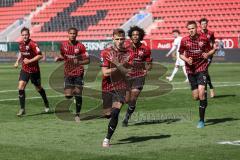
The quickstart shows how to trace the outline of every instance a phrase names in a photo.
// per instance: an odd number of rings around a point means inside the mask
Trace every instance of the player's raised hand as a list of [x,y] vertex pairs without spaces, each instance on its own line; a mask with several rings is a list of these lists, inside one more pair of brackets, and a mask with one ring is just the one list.
[[106,59],[117,66],[120,64],[119,61],[118,57],[116,56],[112,53],[110,53],[108,57]]

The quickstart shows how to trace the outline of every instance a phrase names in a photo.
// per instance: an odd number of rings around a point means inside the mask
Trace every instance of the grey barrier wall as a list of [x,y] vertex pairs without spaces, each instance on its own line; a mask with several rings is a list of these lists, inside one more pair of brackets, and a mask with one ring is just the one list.
[[[215,53],[213,61],[216,62],[240,62],[240,49],[225,49],[224,52],[217,52]],[[166,53],[167,55],[168,50],[152,50],[152,56],[154,60],[154,61],[161,62],[173,62],[176,60],[172,57],[165,57]],[[89,51],[89,54],[93,54],[94,55],[99,56],[100,52],[101,51]]]
[[[224,52],[216,53],[213,60],[215,62],[240,62],[240,49],[225,49]],[[154,60],[154,61],[161,62],[170,62],[170,63],[175,61],[175,58],[170,56],[171,57],[165,57],[166,53],[167,55],[168,50],[152,50],[152,56]],[[16,60],[17,56],[17,52],[8,52],[8,53],[0,51],[0,62],[12,62]],[[55,52],[57,54],[53,54],[54,52],[48,52],[50,51],[45,52],[43,51],[44,54],[46,54],[46,61],[48,62],[52,62],[54,58],[53,55],[60,54],[57,52]],[[100,51],[101,50],[96,50],[94,51],[88,51],[88,53],[96,56],[99,57]]]

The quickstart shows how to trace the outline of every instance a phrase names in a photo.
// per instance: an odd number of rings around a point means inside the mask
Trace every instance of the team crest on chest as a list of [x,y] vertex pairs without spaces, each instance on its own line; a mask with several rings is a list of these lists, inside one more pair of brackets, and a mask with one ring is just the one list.
[[137,52],[139,53],[138,54],[139,56],[143,56],[144,52],[145,51],[141,50]]
[[199,43],[200,48],[201,47],[205,44],[201,41]]
[[26,46],[26,50],[29,50],[29,46]]
[[74,53],[79,53],[79,48],[75,48],[74,51]]

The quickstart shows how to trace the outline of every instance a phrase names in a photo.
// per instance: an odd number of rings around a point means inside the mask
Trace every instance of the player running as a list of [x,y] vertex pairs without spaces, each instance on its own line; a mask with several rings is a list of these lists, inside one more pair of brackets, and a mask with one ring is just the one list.
[[75,120],[76,122],[80,122],[80,113],[82,105],[82,99],[83,81],[84,69],[83,65],[86,65],[90,63],[90,60],[85,47],[83,44],[76,40],[78,34],[78,30],[75,28],[69,28],[68,31],[68,41],[65,41],[61,43],[60,52],[60,56],[55,58],[55,61],[64,61],[64,93],[66,98],[70,100],[73,96],[75,97],[76,107]]
[[136,103],[137,99],[143,88],[145,81],[145,77],[152,66],[152,61],[151,52],[150,48],[143,43],[141,43],[145,35],[145,31],[141,28],[137,26],[132,26],[128,32],[128,36],[130,37],[131,41],[129,46],[128,47],[128,51],[130,55],[132,63],[131,71],[129,73],[129,77],[127,81],[128,87],[127,85],[126,100],[127,105],[128,103],[128,108],[124,119],[122,123],[123,126],[128,126],[128,122],[136,107]]
[[36,90],[38,91],[42,98],[44,102],[45,108],[44,112],[49,112],[49,104],[45,91],[41,85],[40,67],[39,66],[38,61],[42,58],[42,54],[37,44],[37,43],[30,39],[30,32],[28,28],[25,27],[21,29],[22,42],[21,40],[19,43],[19,52],[18,59],[14,65],[17,69],[19,61],[22,60],[22,68],[20,72],[18,87],[19,93],[20,110],[17,114],[17,116],[21,116],[25,114],[26,113],[25,108],[25,89],[28,83],[29,79],[30,79]]
[[186,63],[186,69],[191,87],[193,99],[198,100],[199,100],[199,115],[200,119],[198,123],[197,128],[203,128],[205,124],[204,121],[205,116],[205,112],[207,105],[207,96],[205,91],[206,83],[207,85],[208,65],[208,58],[214,54],[215,50],[215,48],[212,49],[208,40],[206,36],[197,32],[197,25],[195,21],[190,21],[187,23],[187,27],[189,34],[189,36],[185,37],[182,39],[179,51],[180,53],[180,58],[184,60]]
[[113,31],[113,46],[107,48],[102,51],[100,56],[101,58],[101,65],[103,77],[102,82],[102,92],[103,106],[105,106],[105,108],[111,107],[112,108],[111,113],[110,121],[109,121],[107,134],[104,140],[103,139],[102,147],[109,147],[110,145],[110,140],[116,128],[117,127],[120,110],[125,101],[126,87],[126,76],[128,72],[129,71],[125,68],[131,64],[128,64],[129,60],[129,55],[124,45],[125,38],[125,34],[124,30],[120,29],[117,29]]
[[[200,33],[205,35],[209,41],[212,48],[213,48],[215,43],[215,39],[214,32],[211,31],[207,29],[208,21],[206,18],[202,18],[201,20],[200,18],[199,24],[200,22],[201,29]],[[214,98],[215,94],[213,84],[212,86],[211,78],[209,74],[209,71],[207,77],[207,82],[209,86],[210,90],[210,97],[213,98]],[[208,59],[209,63],[209,67],[211,63],[213,58],[213,55],[211,55]]]

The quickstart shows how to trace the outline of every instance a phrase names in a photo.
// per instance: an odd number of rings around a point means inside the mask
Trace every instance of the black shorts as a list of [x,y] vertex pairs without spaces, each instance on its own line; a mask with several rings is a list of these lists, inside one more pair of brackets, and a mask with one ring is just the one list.
[[127,80],[127,86],[128,90],[135,89],[142,90],[145,83],[145,77],[144,76],[142,77],[131,78]]
[[74,77],[68,76],[70,77],[64,77],[64,89],[69,89],[77,87],[82,87],[84,85],[83,78],[82,76]]
[[202,71],[204,72],[200,72],[195,74],[188,74],[188,78],[191,86],[191,90],[194,90],[198,88],[198,85],[206,85],[207,83],[207,73],[208,75],[207,71]]
[[124,90],[118,90],[118,91],[102,92],[103,108],[108,108],[112,107],[113,102],[121,102],[123,104],[125,103],[125,99],[126,91]]
[[26,72],[23,70],[20,71],[19,81],[25,81],[27,84],[30,78],[31,82],[31,83],[35,85],[36,86],[41,86],[41,80],[40,71],[35,73],[30,73]]

